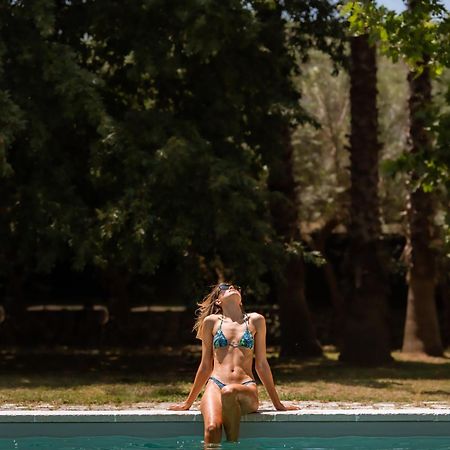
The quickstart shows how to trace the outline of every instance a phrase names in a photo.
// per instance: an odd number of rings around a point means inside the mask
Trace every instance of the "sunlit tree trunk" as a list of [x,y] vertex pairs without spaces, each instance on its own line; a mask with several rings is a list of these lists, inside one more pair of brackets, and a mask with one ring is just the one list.
[[343,346],[340,356],[341,361],[359,364],[379,364],[391,360],[388,326],[387,293],[386,288],[387,282],[383,267],[380,242],[381,230],[378,189],[379,177],[378,173],[379,153],[377,108],[376,103],[377,92],[376,81],[376,48],[369,44],[367,35],[351,38],[350,91],[351,117],[350,155],[351,163],[351,186],[350,191],[351,203],[350,212],[348,268],[347,312],[344,333]]
[[[417,186],[419,175],[413,170],[409,180],[409,191],[407,205],[408,230],[405,252],[407,267],[408,300],[402,351],[410,353],[422,353],[439,357],[443,352],[435,301],[436,267],[436,256],[435,251],[430,244],[433,238],[432,223],[432,218],[434,211],[433,194],[424,192],[422,188]],[[428,118],[432,98],[430,74],[426,67],[420,75],[411,71],[408,76],[410,91],[409,107],[410,111],[410,124],[411,152],[429,154],[432,149],[432,143],[430,134],[427,130]]]

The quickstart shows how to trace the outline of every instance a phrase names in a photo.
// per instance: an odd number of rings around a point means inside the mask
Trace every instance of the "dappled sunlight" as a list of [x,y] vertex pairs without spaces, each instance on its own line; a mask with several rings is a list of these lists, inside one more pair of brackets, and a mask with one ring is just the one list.
[[[393,352],[394,361],[384,366],[371,368],[348,366],[338,361],[338,351],[328,346],[323,357],[309,360],[298,360],[278,361],[274,359],[271,363],[282,397],[286,400],[306,400],[328,402],[362,402],[366,404],[371,404],[379,402],[410,403],[421,404],[430,400],[445,402],[449,401],[450,381],[450,361],[447,354],[444,358],[427,357],[415,355],[405,355],[400,352]],[[262,396],[266,398],[263,391]]]
[[[1,352],[0,403],[6,407],[10,405],[56,408],[83,404],[87,407],[99,407],[103,405],[127,407],[135,405],[147,406],[156,402],[177,402],[183,400],[189,392],[199,361],[198,346],[184,346],[180,348],[143,350],[111,349],[72,352],[65,350],[44,353],[14,350]],[[281,399],[308,402],[353,402],[372,405],[380,403],[423,405],[429,402],[435,404],[450,402],[450,361],[448,351],[443,358],[417,356],[393,352],[394,361],[382,367],[362,368],[346,365],[338,361],[338,353],[334,347],[325,347],[324,356],[310,359],[277,358],[278,348],[272,347],[269,354],[270,363]],[[269,400],[263,386],[258,382],[261,401]]]

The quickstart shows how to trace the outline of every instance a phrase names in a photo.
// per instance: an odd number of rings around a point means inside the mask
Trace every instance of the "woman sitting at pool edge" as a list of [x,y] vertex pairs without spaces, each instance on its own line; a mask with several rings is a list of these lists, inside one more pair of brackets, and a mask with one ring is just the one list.
[[255,369],[266,389],[276,409],[284,411],[298,409],[294,406],[286,406],[281,403],[275,388],[271,370],[266,357],[266,329],[265,318],[257,313],[246,314],[243,309],[240,287],[236,285],[221,283],[210,292],[199,305],[198,313],[194,329],[197,333],[197,338],[202,339],[202,357],[194,382],[188,397],[184,403],[171,406],[170,410],[185,410],[189,409],[206,383],[206,388],[201,401],[201,410],[204,421],[204,443],[217,443],[221,441],[223,424],[228,441],[237,441],[239,436],[240,416],[257,411],[259,402],[257,388],[252,372],[253,350],[255,357]]

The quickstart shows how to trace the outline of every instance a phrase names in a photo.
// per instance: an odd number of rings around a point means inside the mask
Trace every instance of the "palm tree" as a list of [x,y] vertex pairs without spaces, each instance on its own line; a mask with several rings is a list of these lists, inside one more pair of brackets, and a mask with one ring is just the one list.
[[350,141],[350,154],[351,168],[349,246],[347,261],[349,279],[347,303],[347,314],[343,335],[343,345],[340,357],[341,361],[359,364],[379,364],[391,360],[389,343],[386,279],[380,247],[381,241],[381,226],[379,206],[378,185],[379,178],[378,167],[380,145],[378,139],[378,114],[376,102],[377,93],[376,80],[376,48],[370,44],[367,34],[350,38],[351,49],[350,74],[351,130]]
[[[407,231],[407,241],[404,252],[407,265],[408,299],[402,352],[423,353],[434,356],[441,356],[443,351],[435,302],[436,262],[436,251],[429,245],[433,238],[432,223],[432,217],[434,210],[433,194],[425,192],[418,183],[419,175],[413,169],[410,174],[407,207],[408,226]],[[424,56],[424,70],[419,74],[413,71],[408,74],[408,79],[410,91],[409,108],[410,112],[410,125],[411,153],[416,154],[420,152],[424,157],[432,151],[432,142],[428,127],[428,120],[432,97],[430,73],[426,65],[427,58]],[[415,3],[411,2],[410,7],[414,7]]]

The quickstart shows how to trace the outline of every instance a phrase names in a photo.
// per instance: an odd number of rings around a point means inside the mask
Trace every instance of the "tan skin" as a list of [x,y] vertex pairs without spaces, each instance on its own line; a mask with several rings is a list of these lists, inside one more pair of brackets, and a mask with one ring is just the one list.
[[[295,406],[287,406],[282,404],[276,391],[270,367],[267,360],[266,351],[266,329],[265,318],[257,313],[250,313],[248,323],[249,330],[254,335],[254,349],[230,346],[213,349],[213,337],[219,328],[223,316],[222,331],[230,343],[237,343],[242,336],[246,328],[241,308],[242,304],[241,293],[231,284],[227,291],[222,291],[215,303],[222,308],[222,315],[214,314],[207,316],[204,320],[202,347],[202,358],[189,395],[185,402],[170,406],[169,410],[188,410],[199,394],[206,382],[208,382],[202,398],[200,407],[204,421],[204,436],[205,444],[221,442],[223,424],[228,441],[237,441],[239,436],[240,415],[257,412],[259,403],[257,388],[255,384],[242,385],[243,382],[253,379],[252,368],[253,354],[255,358],[255,369],[276,409],[282,411],[299,409]],[[221,389],[213,382],[208,380],[212,375],[227,385]]]

